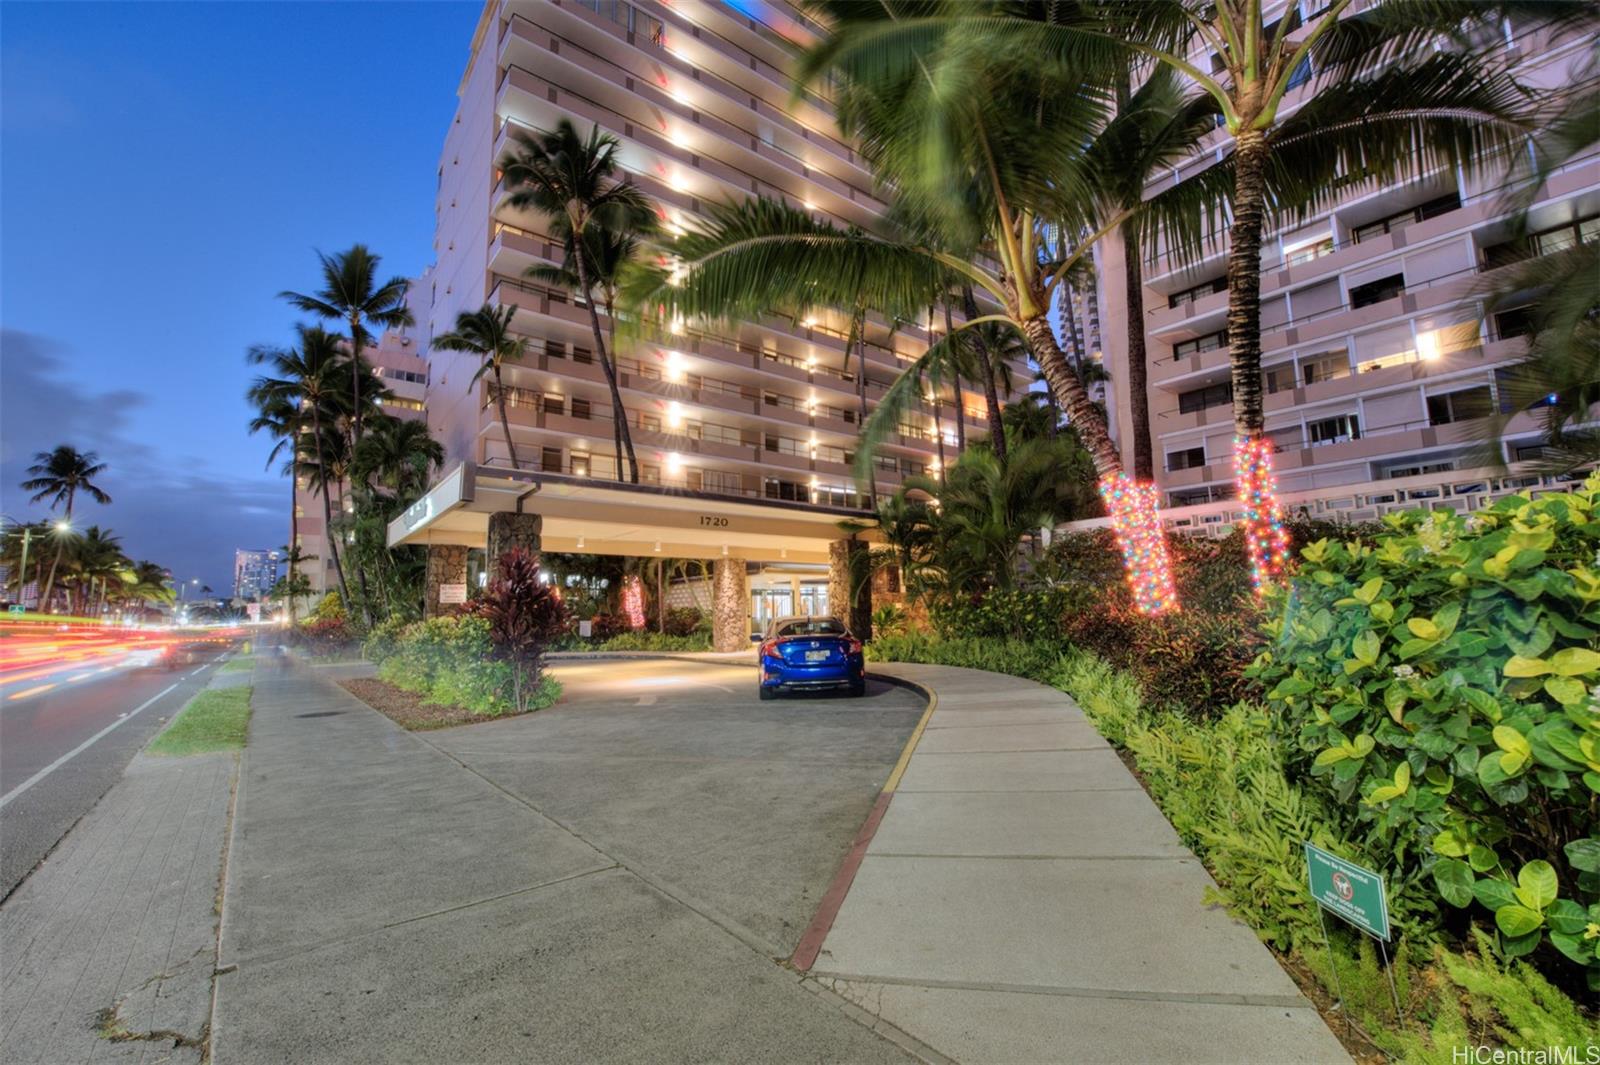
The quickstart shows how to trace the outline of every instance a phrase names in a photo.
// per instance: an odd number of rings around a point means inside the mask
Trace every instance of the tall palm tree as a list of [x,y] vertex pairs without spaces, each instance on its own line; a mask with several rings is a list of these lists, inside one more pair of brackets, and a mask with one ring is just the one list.
[[253,364],[269,366],[272,375],[256,377],[247,395],[258,410],[279,410],[284,403],[301,412],[306,424],[302,425],[297,462],[322,497],[325,534],[344,603],[351,602],[333,523],[330,487],[340,483],[326,476],[335,463],[334,450],[345,451],[348,446],[339,421],[346,416],[352,399],[361,392],[359,384],[348,394],[342,388],[352,357],[341,348],[339,337],[317,326],[296,326],[298,346],[283,348],[261,345],[250,348],[246,358]]
[[[616,349],[616,301],[621,277],[637,263],[642,244],[641,238],[654,232],[653,215],[649,229],[617,230],[605,225],[592,225],[586,233],[587,261],[591,268],[605,308],[608,326],[607,337],[613,353]],[[583,291],[583,284],[576,271],[576,265],[570,254],[560,266],[536,265],[525,270],[525,276],[576,291]],[[616,477],[619,482],[625,479],[623,437],[628,432],[627,413],[621,406],[614,403],[612,412]]]
[[388,492],[392,502],[407,504],[425,492],[431,471],[445,460],[444,447],[431,436],[426,421],[382,415],[373,419],[356,453],[352,467],[356,478],[364,483],[375,484]]
[[309,295],[286,290],[278,295],[300,310],[346,324],[352,360],[350,371],[351,398],[349,432],[351,450],[360,445],[363,411],[362,354],[370,339],[369,328],[392,329],[413,325],[414,318],[405,302],[409,281],[398,275],[380,283],[378,273],[381,258],[362,244],[356,244],[346,251],[330,256],[317,252],[322,272],[323,288]]
[[493,377],[492,391],[495,399],[510,460],[514,470],[520,467],[510,427],[502,371],[506,363],[520,363],[527,353],[527,339],[511,331],[511,323],[516,311],[515,306],[509,304],[498,309],[487,302],[477,310],[458,314],[454,330],[434,336],[430,346],[443,350],[472,353],[479,357],[479,366],[467,385],[470,391],[486,373]]
[[592,260],[590,231],[597,227],[621,234],[647,231],[653,224],[654,214],[648,198],[628,180],[617,180],[619,140],[595,126],[584,139],[569,120],[563,118],[554,130],[535,137],[519,131],[513,134],[516,144],[501,163],[510,206],[541,212],[550,217],[552,233],[563,240],[565,257],[571,263],[589,312],[593,340],[606,376],[629,465],[631,483],[638,483],[639,471],[630,432],[622,413],[623,404],[616,373],[603,338],[594,292],[601,279]]
[[[37,503],[50,499],[49,508],[63,507],[65,523],[70,527],[75,499],[80,492],[102,505],[111,503],[111,497],[92,480],[106,471],[107,465],[100,462],[96,453],[78,451],[69,445],[62,444],[49,452],[36,453],[34,463],[27,468],[31,478],[21,483],[22,489],[36,493],[29,502]],[[46,610],[67,540],[58,533],[56,549],[40,600],[40,608]]]
[[299,450],[303,442],[303,429],[310,427],[307,413],[296,399],[280,390],[270,389],[259,394],[252,390],[250,397],[256,405],[256,414],[249,423],[249,433],[266,432],[274,442],[266,461],[265,467],[270,469],[281,455],[287,455],[281,470],[289,479],[291,499],[291,545],[299,545],[298,523],[299,519],[298,494]]
[[[1261,0],[1121,0],[1095,5],[1029,5],[962,3],[852,5],[840,0],[817,5],[836,18],[835,29],[803,62],[809,75],[833,68],[881,86],[914,71],[940,90],[946,116],[961,110],[963,88],[1001,69],[1020,69],[1056,91],[1089,73],[1101,86],[1117,84],[1132,59],[1172,67],[1214,100],[1231,138],[1226,159],[1163,197],[1170,245],[1196,252],[1227,215],[1230,356],[1238,453],[1261,461],[1241,462],[1240,494],[1250,513],[1245,530],[1269,577],[1287,556],[1271,530],[1277,519],[1275,500],[1252,508],[1265,470],[1260,352],[1260,247],[1267,211],[1324,206],[1343,192],[1337,178],[1353,174],[1388,183],[1442,167],[1470,174],[1515,147],[1530,129],[1525,95],[1488,55],[1505,55],[1499,25],[1505,17],[1591,19],[1587,5],[1467,0],[1374,0],[1352,15],[1353,0],[1335,0],[1303,25],[1296,7],[1274,24],[1265,23]],[[1465,41],[1471,28],[1488,32],[1497,45],[1489,50],[1433,47],[1446,37]],[[1284,101],[1291,87],[1310,79],[1306,102],[1291,114]],[[1188,58],[1197,45],[1214,54],[1217,74],[1202,69]],[[928,189],[949,181],[937,164],[919,178]],[[997,168],[1015,163],[1007,151],[990,154]]]
[[98,525],[92,525],[72,540],[71,548],[66,557],[64,584],[69,584],[69,600],[71,612],[78,614],[99,613],[97,599],[103,599],[109,582],[115,580],[120,584],[123,572],[132,564],[121,548],[120,537]]

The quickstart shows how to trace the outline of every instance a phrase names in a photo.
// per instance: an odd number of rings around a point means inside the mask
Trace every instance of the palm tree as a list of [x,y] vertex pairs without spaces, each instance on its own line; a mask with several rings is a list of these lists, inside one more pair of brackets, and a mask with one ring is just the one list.
[[253,389],[249,397],[256,405],[257,414],[249,423],[249,433],[267,432],[274,442],[265,465],[269,470],[282,453],[288,456],[282,469],[288,478],[291,492],[291,545],[299,545],[298,516],[298,452],[302,442],[302,430],[309,427],[309,419],[301,404],[282,390],[270,389],[258,395]]
[[[1056,94],[1089,74],[1101,86],[1118,84],[1129,62],[1138,59],[1171,67],[1213,99],[1232,138],[1228,158],[1163,196],[1164,229],[1173,248],[1195,252],[1206,243],[1208,223],[1229,214],[1228,317],[1236,436],[1239,455],[1263,460],[1241,464],[1240,495],[1251,509],[1246,531],[1269,576],[1287,557],[1270,530],[1277,519],[1275,499],[1251,508],[1265,473],[1260,357],[1260,247],[1267,209],[1316,208],[1341,195],[1340,177],[1355,175],[1386,183],[1444,167],[1470,174],[1519,143],[1530,128],[1523,92],[1479,51],[1432,47],[1444,37],[1466,38],[1466,29],[1493,30],[1497,42],[1501,18],[1533,13],[1535,18],[1592,19],[1586,5],[1495,3],[1472,0],[1376,0],[1347,18],[1353,0],[1335,0],[1304,25],[1296,8],[1275,24],[1265,24],[1260,0],[1124,0],[1091,6],[953,3],[854,5],[842,0],[817,5],[835,18],[834,31],[804,61],[810,76],[831,68],[880,89],[924,77],[943,103],[924,126],[945,134],[953,117],[971,111],[966,90],[1001,71],[1023,71]],[[934,164],[912,178],[934,192],[949,185],[948,169],[936,155],[923,153]],[[1283,104],[1289,89],[1311,81],[1307,102],[1290,116]],[[988,161],[997,168],[1015,166],[1014,145],[996,142]],[[1218,74],[1207,73],[1188,59],[1196,44],[1213,54]],[[1077,184],[1078,175],[1066,175],[1062,187]]]
[[156,563],[144,559],[132,563],[125,576],[125,581],[118,594],[124,603],[169,605],[175,597],[173,589],[169,586],[165,569]]
[[470,391],[486,373],[493,377],[492,391],[496,402],[509,457],[514,470],[520,468],[510,428],[502,372],[505,363],[520,363],[527,353],[527,339],[511,331],[511,323],[516,311],[515,306],[509,304],[498,309],[488,302],[477,310],[458,314],[454,330],[434,336],[431,346],[443,350],[472,353],[479,357],[479,367],[468,383]]
[[393,502],[408,504],[425,492],[431,471],[445,460],[444,447],[431,436],[427,424],[420,420],[382,415],[373,419],[356,453],[352,467],[356,479],[364,483],[375,484],[387,490]]
[[[36,453],[34,463],[26,470],[32,476],[20,485],[24,490],[36,493],[29,502],[37,503],[50,499],[49,508],[64,507],[64,524],[70,528],[75,500],[80,492],[103,506],[112,502],[111,497],[92,481],[107,469],[94,452],[80,452],[69,445],[62,444],[49,452]],[[57,547],[40,600],[40,610],[46,610],[66,543],[64,537],[57,535]]]
[[339,338],[318,326],[297,326],[298,347],[283,348],[256,345],[247,352],[248,362],[268,365],[275,376],[257,376],[247,395],[259,411],[280,411],[285,403],[302,414],[305,424],[299,428],[301,445],[296,459],[322,497],[326,537],[344,603],[351,602],[334,529],[330,492],[331,481],[326,475],[334,463],[333,450],[344,451],[348,445],[338,424],[348,411],[350,400],[361,394],[359,383],[348,395],[342,391],[342,381],[352,357],[341,349]]
[[368,327],[391,329],[413,325],[413,317],[405,302],[409,281],[397,275],[380,284],[378,280],[380,257],[360,243],[346,251],[330,256],[318,252],[323,278],[323,288],[309,295],[286,290],[278,295],[298,309],[324,318],[343,322],[347,328],[351,356],[350,379],[351,392],[349,436],[352,451],[360,444],[363,410],[362,352],[369,342]]
[[602,278],[592,260],[591,231],[597,227],[620,235],[648,231],[655,221],[649,200],[628,180],[616,181],[620,141],[595,126],[585,140],[568,119],[562,119],[554,130],[535,137],[519,131],[513,133],[516,145],[502,162],[505,186],[510,192],[507,202],[515,208],[536,210],[550,217],[552,232],[563,240],[565,258],[572,266],[588,309],[594,343],[605,372],[624,450],[628,458],[631,483],[638,483],[639,471],[630,432],[625,419],[616,371],[608,354],[593,293]]
[[[616,349],[616,301],[619,285],[624,274],[636,264],[642,237],[654,232],[653,217],[650,229],[616,230],[604,225],[594,225],[586,233],[587,258],[604,304],[608,323],[607,336],[613,354]],[[560,266],[536,265],[525,270],[525,276],[576,291],[584,289],[573,261],[569,258]],[[614,403],[613,410],[614,451],[617,481],[623,481],[625,476],[622,459],[624,452],[623,439],[628,430],[626,410]]]
[[76,614],[99,613],[95,600],[97,594],[103,602],[109,582],[114,580],[120,583],[131,562],[122,551],[119,537],[98,525],[92,525],[74,539],[66,559],[64,584],[70,583],[69,600],[71,611]]

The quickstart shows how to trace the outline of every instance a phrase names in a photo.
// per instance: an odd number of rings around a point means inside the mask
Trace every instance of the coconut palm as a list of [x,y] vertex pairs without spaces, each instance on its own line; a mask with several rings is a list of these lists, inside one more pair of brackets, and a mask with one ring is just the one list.
[[[1225,160],[1159,199],[1170,246],[1196,253],[1227,216],[1230,354],[1238,447],[1257,449],[1263,429],[1260,359],[1260,247],[1267,211],[1322,207],[1342,193],[1342,175],[1393,183],[1440,167],[1470,174],[1517,145],[1531,127],[1522,92],[1486,55],[1505,49],[1434,48],[1446,36],[1465,43],[1469,30],[1495,31],[1504,16],[1588,18],[1584,5],[1442,0],[1376,0],[1351,15],[1352,0],[1335,0],[1304,25],[1293,6],[1288,17],[1266,25],[1260,0],[1127,0],[1084,6],[957,3],[855,5],[819,2],[835,29],[802,63],[808,76],[835,70],[879,93],[920,76],[932,89],[922,124],[947,136],[955,118],[973,113],[969,90],[1002,72],[1023,70],[1054,94],[1088,76],[1100,85],[1117,84],[1131,59],[1171,67],[1212,98],[1231,137]],[[949,201],[952,167],[945,155],[925,151],[923,172],[906,174],[927,195]],[[1014,166],[1016,144],[994,143],[987,160],[998,169]],[[1284,101],[1291,87],[1310,80],[1305,103],[1291,114]],[[1198,45],[1213,54],[1217,75],[1197,67],[1189,57]],[[1264,541],[1273,514],[1263,513],[1250,529],[1253,540]],[[1082,182],[1082,173],[1068,174],[1064,189]]]
[[537,211],[549,216],[552,233],[563,240],[565,260],[570,263],[588,309],[594,344],[605,373],[632,482],[638,483],[639,471],[616,374],[602,332],[594,292],[602,281],[594,255],[592,230],[599,228],[621,235],[647,232],[654,225],[654,214],[648,199],[628,180],[617,180],[619,140],[595,127],[585,139],[568,120],[562,119],[553,131],[534,136],[518,131],[513,134],[515,145],[501,163],[510,206]]
[[509,304],[497,309],[494,305],[486,303],[477,310],[458,314],[454,330],[434,337],[430,345],[437,349],[475,354],[480,359],[478,368],[468,383],[469,392],[488,373],[493,379],[492,392],[495,399],[509,457],[514,470],[520,467],[509,423],[506,396],[502,373],[506,363],[520,363],[527,353],[527,339],[511,331],[511,323],[516,311],[515,306]]
[[251,434],[265,432],[274,440],[265,465],[269,470],[281,455],[287,455],[281,470],[289,480],[291,499],[291,544],[299,544],[298,480],[299,476],[298,451],[302,443],[302,430],[309,425],[307,413],[299,402],[283,391],[268,390],[261,394],[251,394],[257,412],[248,425]]
[[412,325],[413,317],[405,302],[409,281],[398,275],[380,283],[378,277],[381,258],[362,244],[356,244],[346,251],[330,256],[317,252],[322,272],[323,288],[310,295],[285,290],[278,295],[298,309],[328,320],[341,321],[347,328],[350,353],[353,359],[350,365],[350,445],[353,451],[361,439],[363,415],[371,406],[363,397],[362,352],[369,342],[369,328],[394,329]]
[[317,326],[296,326],[298,345],[286,348],[258,345],[248,350],[248,362],[269,367],[272,375],[256,377],[247,394],[256,409],[281,414],[285,405],[300,412],[304,422],[299,428],[297,464],[322,497],[325,535],[344,603],[350,600],[333,522],[331,489],[341,483],[325,476],[334,464],[334,452],[348,449],[340,421],[348,415],[351,400],[362,393],[360,383],[347,393],[344,389],[352,356],[342,348],[339,337]]
[[425,492],[431,472],[445,460],[444,447],[431,436],[427,424],[420,420],[381,415],[369,421],[368,431],[356,453],[352,469],[358,481],[379,486],[388,492],[393,502],[407,504]]
[[68,585],[70,609],[73,613],[98,615],[105,599],[111,582],[121,583],[123,574],[132,563],[121,549],[120,538],[110,530],[93,524],[73,539],[65,559],[63,584]]
[[[36,453],[34,462],[26,471],[32,476],[20,485],[26,491],[34,492],[30,502],[37,503],[48,500],[51,511],[62,506],[65,525],[70,528],[76,498],[80,492],[101,505],[112,503],[111,497],[92,480],[105,472],[107,467],[94,452],[80,452],[69,445],[62,444],[49,452]],[[40,600],[40,608],[46,610],[67,541],[58,529],[57,545]]]
[[[616,302],[621,278],[637,261],[642,244],[641,238],[654,231],[653,222],[650,229],[618,230],[597,223],[586,231],[587,262],[590,266],[606,312],[608,327],[607,336],[612,352],[616,351]],[[573,257],[569,254],[561,266],[535,265],[524,272],[526,276],[575,291],[584,291]],[[616,393],[612,410],[616,477],[621,482],[625,476],[622,459],[624,452],[623,438],[628,431],[626,410],[615,400],[621,395]]]

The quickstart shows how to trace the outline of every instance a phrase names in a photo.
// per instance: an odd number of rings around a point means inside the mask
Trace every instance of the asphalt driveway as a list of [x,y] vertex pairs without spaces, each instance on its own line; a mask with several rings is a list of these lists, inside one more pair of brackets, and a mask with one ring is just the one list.
[[566,690],[560,704],[532,716],[423,734],[424,738],[477,773],[622,858],[682,887],[758,937],[777,954],[791,952],[926,704],[921,694],[874,679],[861,699],[831,694],[801,694],[761,703],[756,696],[754,667],[671,660],[611,660],[556,667]]

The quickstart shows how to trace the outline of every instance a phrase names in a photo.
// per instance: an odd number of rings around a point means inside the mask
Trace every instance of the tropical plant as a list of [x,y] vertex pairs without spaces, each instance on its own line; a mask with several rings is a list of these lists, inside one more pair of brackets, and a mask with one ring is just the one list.
[[511,465],[515,469],[520,468],[509,423],[506,394],[502,373],[506,363],[519,364],[526,355],[528,340],[510,329],[517,307],[509,304],[497,309],[494,305],[486,303],[477,310],[458,314],[454,330],[434,336],[430,346],[443,350],[476,354],[480,360],[478,368],[467,384],[470,392],[486,373],[494,379],[491,391],[496,404]]
[[[282,454],[286,456],[281,472],[288,478],[291,498],[290,516],[291,524],[290,548],[299,552],[299,450],[303,443],[303,431],[309,424],[308,414],[289,389],[270,388],[258,391],[253,388],[247,396],[257,410],[248,425],[250,434],[266,432],[274,442],[264,466],[269,470]],[[291,602],[289,619],[293,622],[293,606]]]
[[362,244],[356,244],[346,251],[330,256],[317,252],[324,287],[309,295],[286,290],[278,294],[296,308],[328,320],[342,322],[347,329],[348,351],[350,358],[349,440],[353,451],[361,440],[363,415],[372,408],[365,394],[364,351],[370,341],[369,328],[395,329],[413,325],[413,317],[405,302],[409,281],[399,275],[379,283],[378,274],[381,258]]
[[1575,492],[1507,498],[1467,517],[1446,510],[1393,514],[1375,545],[1325,539],[1304,548],[1301,571],[1267,632],[1272,643],[1253,669],[1295,745],[1286,762],[1325,793],[1341,824],[1402,870],[1430,869],[1442,899],[1459,908],[1478,903],[1493,911],[1500,949],[1508,956],[1528,954],[1545,942],[1587,971],[1591,989],[1600,989],[1600,786],[1600,716],[1595,713],[1600,667],[1600,570],[1595,563],[1600,534],[1600,476]]
[[541,579],[538,556],[521,548],[515,548],[500,556],[495,577],[475,603],[475,613],[489,622],[490,639],[496,656],[511,667],[511,705],[517,713],[530,709],[530,701],[542,692],[544,654],[570,626],[570,616],[559,595]]
[[426,491],[432,473],[445,459],[444,448],[431,434],[426,421],[378,413],[370,417],[368,428],[355,455],[350,471],[358,483],[382,489],[392,501],[404,501],[406,506]]
[[[607,319],[607,336],[613,355],[616,350],[616,301],[622,277],[635,264],[642,245],[640,239],[654,232],[653,224],[648,228],[636,226],[638,219],[627,219],[634,229],[618,230],[597,222],[587,229],[585,238],[586,260],[594,277],[594,287],[599,289]],[[585,291],[586,297],[591,290],[585,290],[571,257],[560,266],[535,265],[527,269],[525,276],[576,291]],[[625,476],[622,459],[624,452],[623,438],[628,429],[626,410],[614,404],[612,411],[616,476],[620,482]]]
[[617,180],[619,140],[595,125],[584,139],[569,120],[563,118],[552,131],[533,136],[518,130],[513,133],[515,145],[501,163],[509,206],[538,211],[550,217],[552,233],[563,241],[564,255],[577,279],[588,310],[594,343],[606,377],[632,484],[639,482],[639,471],[616,372],[602,333],[594,293],[603,280],[594,257],[594,246],[606,241],[591,239],[595,229],[609,231],[621,239],[650,231],[655,221],[649,199],[627,179]]
[[37,452],[27,471],[30,477],[20,485],[26,491],[35,492],[29,502],[38,503],[48,499],[51,511],[62,506],[64,528],[55,529],[57,546],[40,599],[40,610],[47,610],[58,570],[67,542],[65,534],[70,532],[74,504],[80,492],[101,505],[110,504],[112,498],[93,481],[109,468],[92,452],[81,452],[69,445],[62,444],[48,452]]

